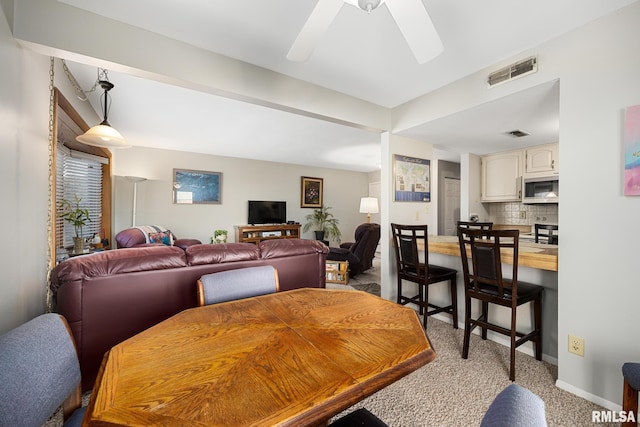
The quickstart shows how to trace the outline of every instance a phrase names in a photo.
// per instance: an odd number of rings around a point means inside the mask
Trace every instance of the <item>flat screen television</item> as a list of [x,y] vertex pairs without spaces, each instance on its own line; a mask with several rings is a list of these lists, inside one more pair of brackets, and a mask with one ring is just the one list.
[[252,201],[251,199],[248,203],[248,224],[252,225],[263,224],[282,224],[287,222],[286,214],[286,201]]

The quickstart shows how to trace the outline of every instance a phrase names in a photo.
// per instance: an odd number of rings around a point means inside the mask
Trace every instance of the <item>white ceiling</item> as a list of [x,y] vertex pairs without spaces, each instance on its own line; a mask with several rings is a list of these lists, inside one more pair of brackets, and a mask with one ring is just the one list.
[[[59,0],[65,3],[221,54],[365,100],[384,107],[392,108],[558,36],[637,0],[541,0],[534,2],[510,0],[423,0],[444,45],[444,52],[426,64],[418,65],[384,4],[369,15],[353,6],[345,4],[307,63],[288,62],[286,55],[297,34],[316,4],[316,0],[194,0],[179,3],[174,0]],[[115,85],[109,120],[134,146],[146,146],[360,171],[374,171],[380,160],[380,136],[376,133],[228,99],[110,71],[109,78]],[[508,149],[514,139],[497,135],[512,129],[522,129],[531,133],[527,145],[558,141],[558,86],[549,84],[405,131],[403,135],[429,141],[439,150],[452,151],[451,161],[461,152],[485,153]],[[96,67],[67,62],[82,88],[89,88],[96,79]],[[95,109],[100,112],[99,100],[97,94],[90,99]]]

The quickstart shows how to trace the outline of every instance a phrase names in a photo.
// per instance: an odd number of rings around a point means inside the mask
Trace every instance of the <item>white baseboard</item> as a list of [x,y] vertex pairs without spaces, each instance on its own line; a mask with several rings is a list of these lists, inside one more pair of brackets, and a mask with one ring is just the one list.
[[614,411],[621,411],[622,409],[621,405],[615,403],[602,398],[602,397],[595,395],[585,391],[565,382],[560,380],[556,380],[556,386],[561,389],[569,392],[575,395],[591,402],[599,405],[609,410]]
[[[489,331],[488,330],[487,339],[489,340],[508,347],[510,346],[510,341],[503,335]],[[439,313],[431,316],[446,323],[452,324],[451,316],[447,314]],[[532,347],[523,347],[526,343],[516,349],[516,351],[535,357],[535,353]],[[553,357],[543,352],[542,360],[553,365],[558,366],[558,361],[556,357]],[[473,334],[480,335],[480,330],[475,328],[472,332]],[[458,322],[458,326],[460,329],[464,329],[464,322]]]
[[[621,405],[607,400],[560,380],[556,380],[556,387],[571,393],[586,400],[601,406],[612,411],[622,411]],[[502,335],[488,331],[487,339],[502,345],[509,347],[511,342]],[[446,323],[452,324],[451,315],[439,313],[431,316]],[[558,365],[558,359],[543,353],[542,360],[556,366]],[[516,350],[534,357],[536,357],[532,348],[526,348],[520,347]],[[458,328],[464,329],[464,323],[459,322]],[[481,330],[475,329],[472,333],[479,335]]]

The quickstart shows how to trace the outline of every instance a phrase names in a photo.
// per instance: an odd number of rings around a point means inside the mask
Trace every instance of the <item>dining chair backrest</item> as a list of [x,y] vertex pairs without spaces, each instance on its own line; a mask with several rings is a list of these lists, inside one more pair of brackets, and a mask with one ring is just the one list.
[[[397,267],[399,273],[410,273],[415,274],[428,263],[428,225],[407,225],[391,224]],[[422,261],[420,258],[420,252],[424,253]],[[419,246],[422,246],[423,250],[421,252]]]
[[74,411],[80,407],[81,401],[80,381],[81,377],[79,363],[76,348],[66,320],[58,314],[49,313],[41,315],[0,336],[0,412],[0,426],[39,426],[45,423],[64,402],[64,419],[73,415],[74,424],[82,421],[83,411]]
[[461,227],[463,228],[470,229],[491,230],[493,227],[493,222],[461,221],[457,221],[457,227]]
[[279,282],[277,269],[270,265],[237,269],[208,274],[201,277],[197,282],[198,290],[198,302],[200,306],[245,298],[273,293],[279,291]]
[[[471,293],[482,292],[486,285],[498,287],[498,295],[503,295],[505,287],[511,288],[512,295],[517,296],[517,285],[519,237],[519,230],[485,230],[471,229],[459,227],[458,233],[465,285]],[[511,273],[505,276],[510,279],[508,283],[504,282],[503,267],[506,263],[511,265]]]
[[[545,242],[548,244],[558,244],[558,225],[544,224],[535,224],[534,229],[535,243],[540,243]],[[545,240],[539,239],[544,236]]]

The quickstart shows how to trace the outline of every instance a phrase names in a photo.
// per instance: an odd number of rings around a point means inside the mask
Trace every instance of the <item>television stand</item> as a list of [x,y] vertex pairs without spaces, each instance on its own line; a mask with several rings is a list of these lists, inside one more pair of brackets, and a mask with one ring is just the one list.
[[248,243],[259,244],[261,241],[275,239],[296,239],[300,238],[300,224],[266,224],[262,225],[238,225],[234,226],[235,230],[235,241]]

